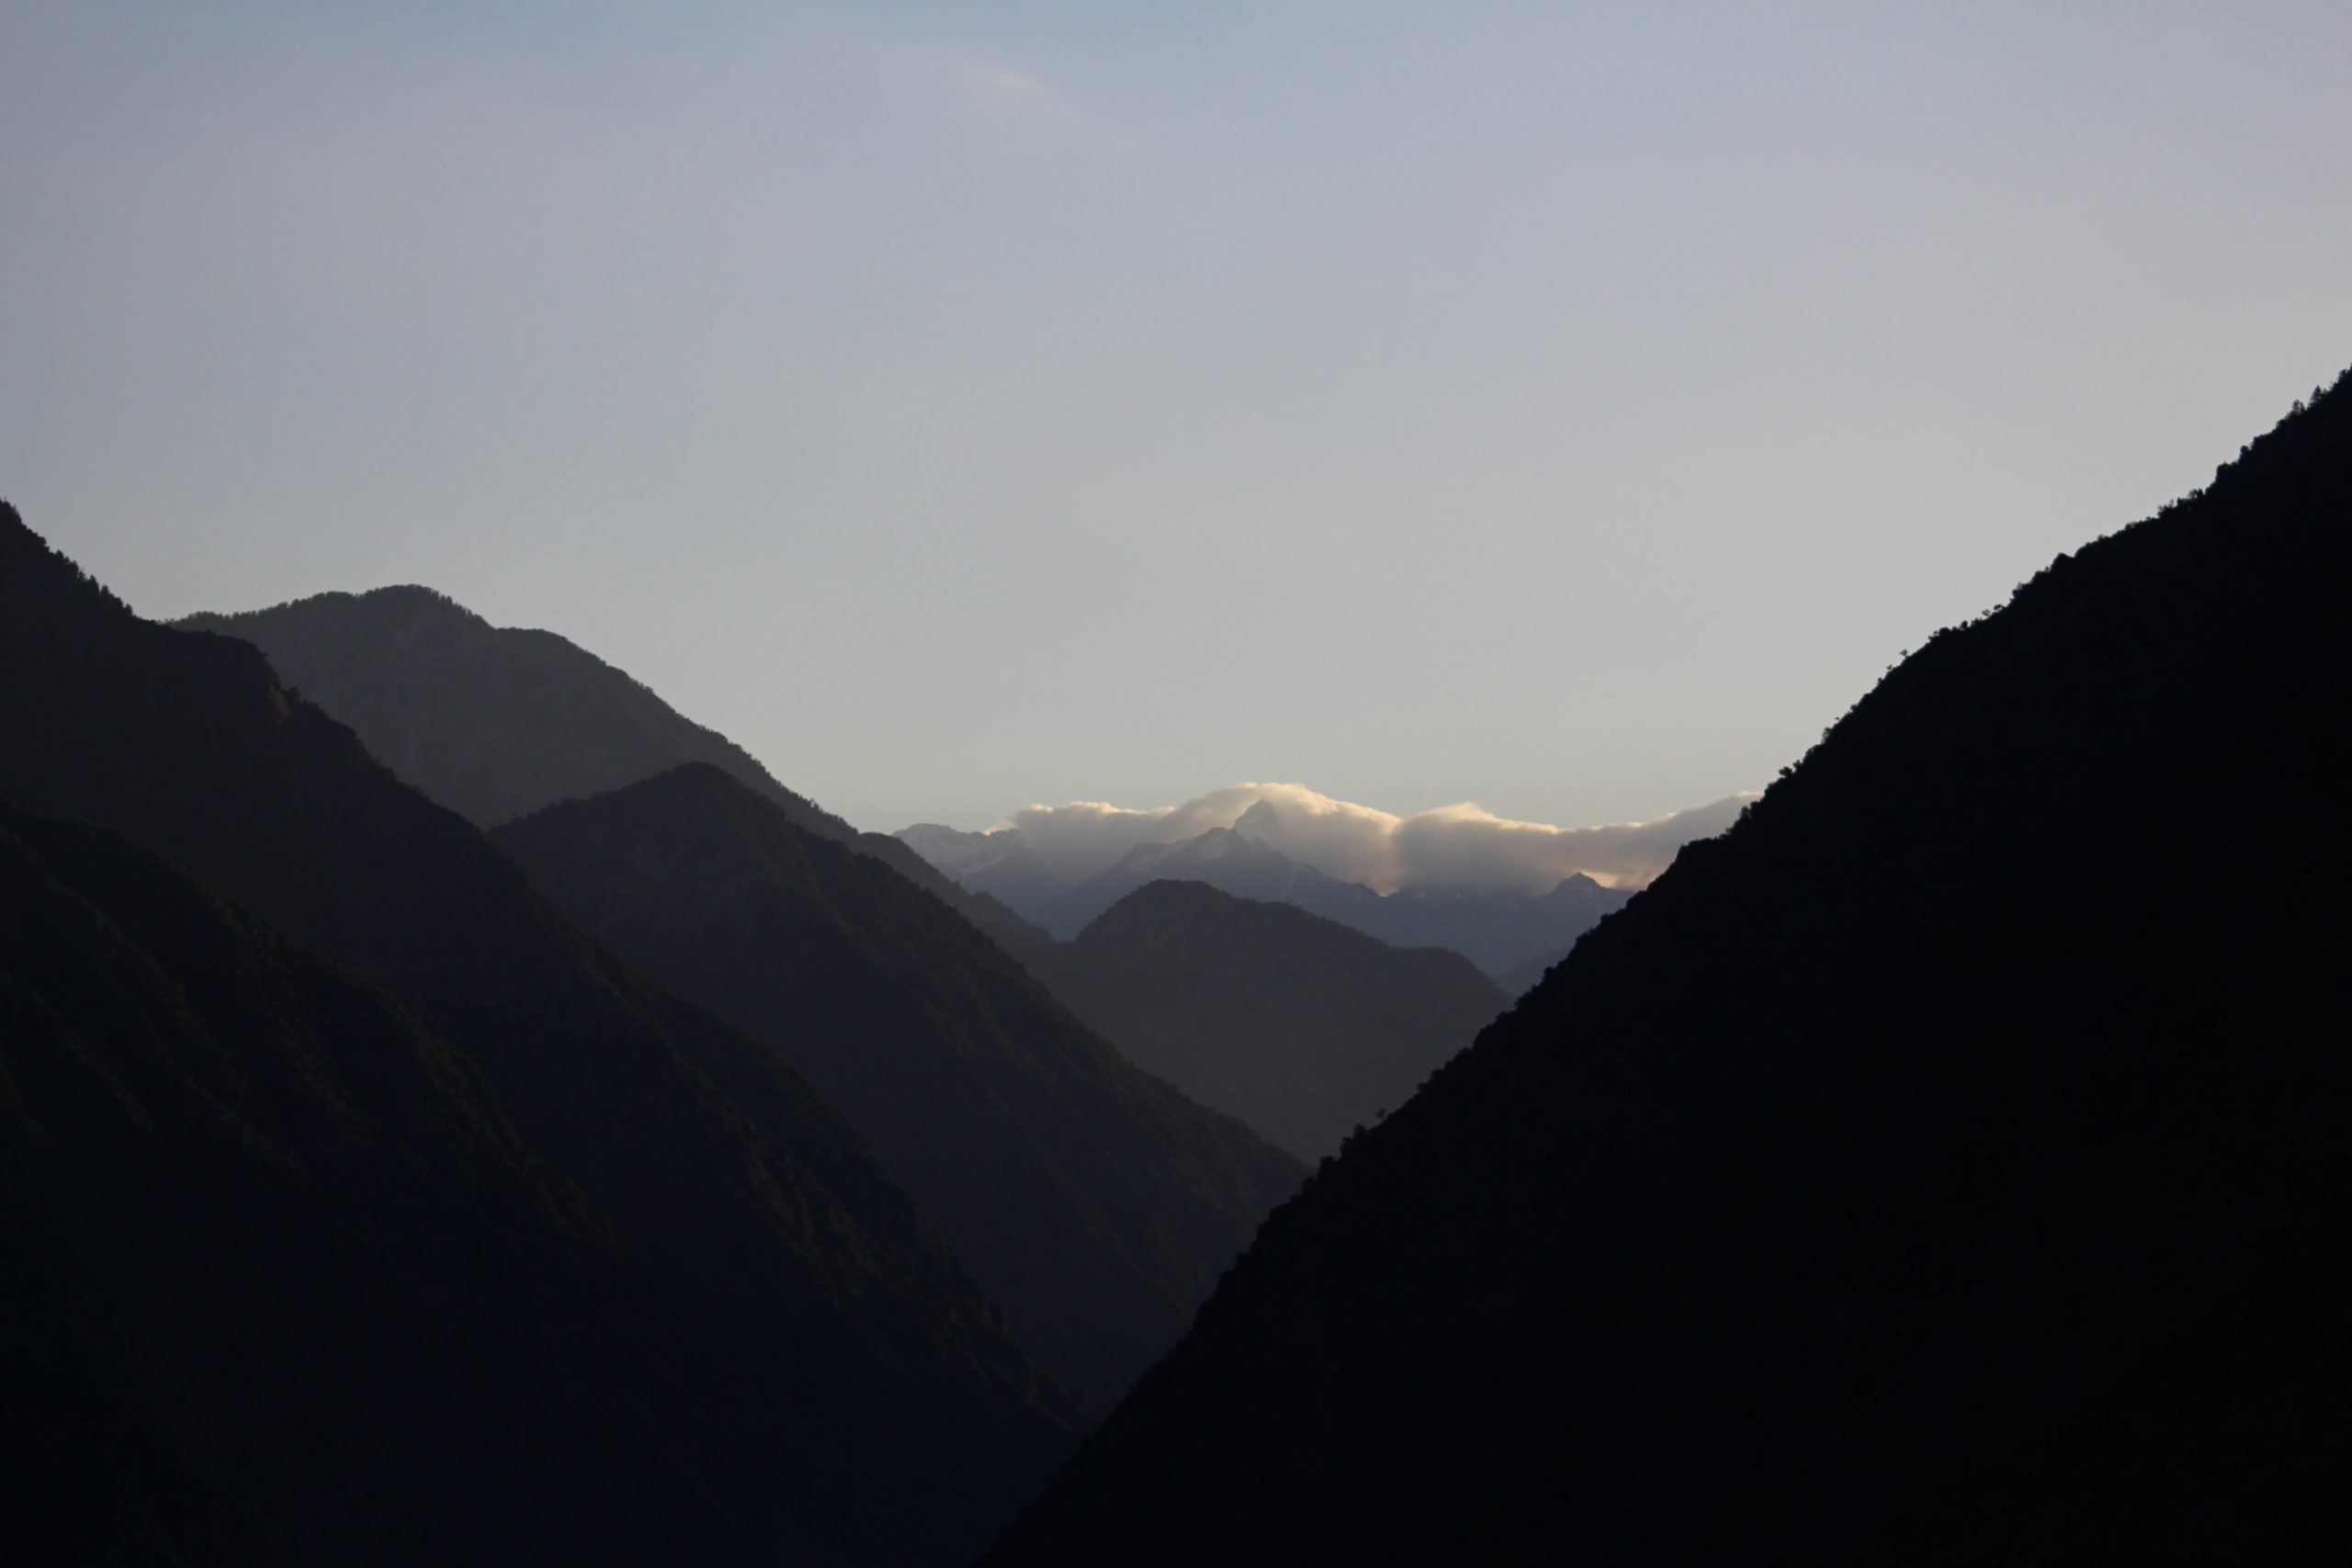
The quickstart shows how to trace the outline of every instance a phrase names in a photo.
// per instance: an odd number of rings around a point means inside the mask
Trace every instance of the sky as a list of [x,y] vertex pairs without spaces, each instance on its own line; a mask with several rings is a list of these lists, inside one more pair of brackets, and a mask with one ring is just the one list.
[[1647,820],[1762,785],[1931,630],[1985,611],[2055,554],[2155,511],[2352,359],[2352,6],[2304,5],[334,5],[9,3],[0,9],[0,496],[146,615],[252,608],[321,591],[423,581],[500,623],[559,630],[751,749],[786,782],[863,826],[988,825],[1033,802],[1166,807],[1240,779],[1280,779],[1405,816],[1466,800],[1519,822]]

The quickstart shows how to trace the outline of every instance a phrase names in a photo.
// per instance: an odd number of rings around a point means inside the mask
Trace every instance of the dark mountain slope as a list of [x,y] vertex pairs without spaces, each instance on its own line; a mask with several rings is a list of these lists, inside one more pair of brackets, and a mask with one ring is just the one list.
[[1550,970],[1566,957],[1567,950],[1564,950],[1540,954],[1498,976],[1496,984],[1509,995],[1514,998],[1524,995],[1537,985]]
[[[91,826],[35,820],[0,806],[0,1273],[1,1500],[18,1561],[333,1559],[488,1552],[513,1540],[512,1522],[546,1511],[548,1546],[569,1537],[566,1485],[601,1457],[574,1382],[643,1326],[639,1314],[567,1312],[565,1298],[587,1286],[617,1292],[627,1282],[606,1231],[515,1137],[479,1074],[374,990],[285,942],[165,863]],[[416,1499],[475,1489],[495,1473],[508,1494],[456,1536]],[[655,1451],[636,1494],[694,1486],[693,1471]]]
[[1633,896],[1631,891],[1609,888],[1580,874],[1565,879],[1542,896],[1506,890],[1408,888],[1385,896],[1364,884],[1341,881],[1250,837],[1247,819],[1237,828],[1216,828],[1180,841],[1139,845],[1113,865],[1072,887],[1057,885],[1040,875],[1034,854],[1016,844],[987,858],[987,838],[931,827],[907,829],[900,839],[943,857],[950,870],[961,852],[965,883],[1059,938],[1072,938],[1115,904],[1155,881],[1183,881],[1206,885],[1238,898],[1291,905],[1399,948],[1444,947],[1464,955],[1495,979],[1544,955],[1559,953]]
[[603,794],[691,761],[709,762],[776,804],[796,825],[820,837],[852,844],[939,895],[984,929],[1018,925],[1018,918],[993,899],[964,892],[895,837],[859,831],[780,784],[759,761],[724,736],[685,717],[629,675],[551,631],[498,627],[431,588],[401,585],[357,594],[329,592],[251,613],[191,615],[175,625],[234,637],[259,646],[286,682],[348,725],[393,773],[484,829],[555,803]]
[[[1723,840],[1697,844],[1420,1093],[1272,1217],[1186,1337],[1000,1542],[992,1562],[2336,1561],[2344,1554],[2351,1489],[2352,1090],[2345,781],[2352,765],[2352,382],[2341,381],[2185,502],[2053,564],[1995,615],[1939,636],[1894,671]],[[2184,864],[2227,864],[2182,897]]]
[[1404,1103],[1429,1074],[1464,1047],[1508,1005],[1508,998],[1463,956],[1438,948],[1398,949],[1290,906],[1237,898],[1199,882],[1152,883],[1119,902],[1069,943],[1026,959],[1057,996],[1136,1064],[1309,1161],[1335,1152],[1351,1129]]
[[[697,1486],[650,1503],[632,1488],[575,1474],[582,1530],[599,1520],[629,1539],[673,1538],[721,1561],[767,1555],[787,1540],[819,1560],[888,1562],[953,1558],[1063,1442],[1069,1418],[929,1226],[853,1134],[777,1055],[656,988],[572,929],[474,829],[391,777],[342,726],[278,686],[261,654],[240,641],[141,623],[6,513],[0,515],[0,794],[37,812],[94,818],[166,853],[292,936],[379,983],[484,1076],[526,1145],[560,1171],[613,1228],[658,1316],[644,1341],[661,1353],[616,1365],[584,1394],[618,1469],[692,1468]],[[407,1500],[456,1531],[495,1498],[480,1491]],[[659,1386],[674,1420],[639,1424],[628,1416],[636,1391]]]
[[1094,1039],[1012,961],[936,899],[842,846],[798,830],[779,810],[714,767],[695,764],[594,800],[557,807],[501,829],[495,839],[578,922],[684,995],[708,1005],[790,1058],[869,1137],[887,1168],[943,1224],[957,1253],[1005,1313],[1014,1334],[1082,1399],[1103,1410],[1173,1341],[1272,1204],[1295,1191],[1304,1170],[1238,1123],[1195,1106]]
[[783,786],[757,761],[719,733],[692,722],[632,677],[550,631],[499,627],[434,590],[410,584],[358,593],[327,592],[249,613],[191,615],[175,625],[241,638],[260,647],[283,679],[350,726],[387,766],[462,816],[486,828],[559,801],[605,793],[692,760],[711,762],[777,803],[799,825],[828,838],[854,838],[850,826]]

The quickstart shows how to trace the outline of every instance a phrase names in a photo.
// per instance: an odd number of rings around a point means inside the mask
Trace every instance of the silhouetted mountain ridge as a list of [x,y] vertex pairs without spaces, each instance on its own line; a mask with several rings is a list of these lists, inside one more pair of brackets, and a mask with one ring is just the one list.
[[982,860],[965,843],[927,833],[912,842],[949,857],[966,854],[969,886],[990,892],[1058,938],[1072,938],[1116,903],[1155,880],[1186,880],[1203,883],[1239,898],[1289,904],[1401,948],[1442,947],[1463,953],[1494,978],[1566,947],[1634,896],[1577,874],[1541,895],[1502,890],[1408,887],[1385,896],[1368,886],[1334,877],[1249,837],[1247,817],[1230,828],[1216,828],[1184,840],[1138,845],[1112,866],[1071,888],[1060,888],[1041,877],[1017,846],[997,859]]
[[[1900,664],[1720,840],[1693,843],[1645,894],[1585,938],[1529,997],[1272,1217],[1179,1345],[999,1542],[990,1562],[2334,1561],[2352,1540],[2352,1365],[2339,1326],[2352,1302],[2352,1066],[2343,1046],[2352,851],[2340,804],[2351,761],[2352,383],[2341,379],[2181,503],[2052,564],[1997,613],[1939,635]],[[2179,861],[2203,856],[2223,833],[2233,874],[2180,897]]]
[[1303,1159],[1333,1154],[1351,1129],[1403,1104],[1430,1073],[1462,1048],[1508,1004],[1505,995],[1458,953],[1436,948],[1399,949],[1288,904],[1238,899],[1200,881],[1149,882],[1095,919],[1074,942],[1023,955],[1056,995],[1132,1060],[1204,1103],[1239,1118]]
[[848,849],[805,832],[721,770],[696,762],[606,795],[552,807],[500,829],[494,839],[580,923],[686,996],[707,1004],[790,1058],[870,1138],[886,1167],[943,1224],[958,1255],[1005,1312],[1015,1335],[1082,1399],[1104,1409],[1169,1346],[1272,1204],[1295,1190],[1304,1169],[1236,1122],[1197,1107],[1099,1042],[1000,949],[932,896]]
[[992,899],[965,892],[890,835],[863,832],[779,783],[762,763],[722,734],[688,719],[628,674],[551,631],[499,627],[435,589],[407,584],[358,593],[327,592],[254,612],[191,615],[175,625],[235,637],[259,646],[284,680],[347,724],[393,772],[485,829],[558,802],[603,794],[690,761],[709,762],[778,806],[796,825],[822,838],[849,843],[944,897],[983,929],[1019,931],[1018,919]]
[[174,624],[182,629],[217,632],[256,644],[288,682],[353,727],[388,767],[485,829],[559,800],[603,793],[686,761],[710,761],[774,800],[801,826],[829,838],[852,839],[854,829],[778,783],[762,764],[727,738],[680,715],[633,677],[550,631],[499,627],[437,590],[410,583],[356,593],[329,592],[254,612],[191,615]]
[[[363,1444],[378,1460],[333,1501],[362,1540],[425,1542],[413,1556],[467,1557],[543,1516],[545,1548],[744,1562],[794,1554],[843,1562],[948,1561],[965,1552],[1067,1440],[1074,1413],[1015,1346],[927,1220],[780,1055],[656,987],[570,926],[474,828],[390,775],[343,726],[278,685],[262,654],[241,640],[141,623],[6,512],[0,512],[0,794],[33,814],[89,818],[163,853],[291,937],[380,986],[488,1086],[518,1137],[610,1235],[611,1268],[565,1280],[542,1271],[520,1295],[549,1340],[610,1349],[567,1393],[529,1385],[513,1400],[517,1461],[469,1485],[434,1485],[435,1433],[462,1419],[468,1379],[446,1364],[418,1368],[413,1404],[344,1409],[341,1428],[299,1427],[299,1438]],[[265,1390],[231,1371],[168,1450],[228,1439]],[[268,1231],[266,1250],[219,1256],[210,1287],[226,1302],[273,1289],[273,1259],[300,1250],[296,1234]],[[440,1334],[455,1355],[492,1326],[503,1303],[452,1288]],[[202,1325],[153,1348],[165,1371],[240,1364]],[[464,1274],[424,1240],[417,1269]],[[261,1050],[276,1036],[266,1016],[233,1051]],[[197,1212],[198,1235],[217,1235],[238,1216]],[[302,1540],[306,1520],[269,1517],[281,1540]],[[140,1235],[164,1222],[144,1212],[123,1222]],[[366,1335],[341,1341],[348,1358],[371,1354]],[[481,1242],[535,1248],[532,1233]],[[327,1031],[321,1051],[355,1046]]]

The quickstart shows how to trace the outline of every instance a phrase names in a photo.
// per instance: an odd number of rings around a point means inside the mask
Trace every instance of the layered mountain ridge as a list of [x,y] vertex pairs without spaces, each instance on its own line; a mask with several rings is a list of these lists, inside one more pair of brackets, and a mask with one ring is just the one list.
[[485,829],[554,804],[606,793],[691,761],[712,764],[776,805],[796,826],[819,837],[848,843],[945,899],[982,928],[1022,934],[1020,920],[994,899],[967,892],[892,836],[861,831],[780,783],[760,761],[722,734],[688,719],[628,674],[550,630],[502,628],[434,589],[407,584],[358,593],[326,592],[254,612],[194,614],[174,624],[183,629],[216,632],[255,644],[287,682],[345,723],[398,775]]
[[1400,948],[1444,947],[1467,956],[1492,978],[1503,981],[1533,964],[1546,964],[1633,897],[1633,890],[1609,887],[1582,874],[1567,876],[1542,895],[1495,889],[1402,888],[1385,895],[1362,883],[1344,881],[1286,855],[1253,834],[1247,812],[1238,822],[1179,840],[1136,845],[1115,863],[1073,885],[1049,872],[1013,830],[969,834],[933,824],[904,829],[899,837],[937,869],[1064,941],[1073,938],[1113,906],[1154,881],[1197,881],[1241,899],[1290,904]]
[[1269,1209],[1296,1188],[1304,1168],[1232,1121],[1203,1110],[1106,1047],[995,945],[930,895],[842,845],[799,830],[775,806],[710,764],[695,763],[594,799],[554,807],[501,829],[492,837],[578,922],[684,995],[710,1007],[791,1060],[870,1140],[885,1165],[933,1215],[1022,1341],[1091,1407],[1105,1409],[1174,1339]]
[[[273,1441],[321,1450],[317,1486],[159,1460],[141,1492],[100,1512],[178,1542],[183,1516],[245,1520],[256,1549],[300,1555],[324,1528],[346,1558],[480,1557],[543,1517],[546,1540],[709,1561],[951,1562],[962,1557],[1069,1441],[1077,1413],[1021,1350],[923,1215],[783,1056],[656,987],[571,926],[473,827],[390,775],[343,726],[280,685],[260,653],[239,640],[142,623],[6,511],[0,513],[0,794],[25,818],[82,818],[160,853],[288,938],[380,988],[450,1054],[437,1073],[512,1128],[527,1182],[568,1193],[601,1240],[588,1261],[548,1241],[543,1221],[452,1232],[446,1246],[503,1250],[524,1278],[478,1291],[461,1281],[482,1267],[414,1232],[384,1267],[415,1271],[435,1322],[404,1330],[415,1354],[399,1384],[355,1383],[353,1400],[289,1407]],[[163,1404],[124,1415],[121,1439],[164,1457],[243,1452],[249,1412],[278,1407],[235,1313],[188,1321],[149,1341],[141,1275],[84,1272],[52,1249],[13,1282],[11,1342],[45,1344],[43,1298],[71,1303],[96,1363],[144,1367]],[[36,1147],[113,1146],[103,1104],[72,1084],[127,1077],[103,1053],[156,1034],[98,987],[58,997],[53,967],[28,962],[11,977],[12,1006],[64,1021],[0,1039],[13,1093],[38,1078],[67,1087],[26,1105]],[[205,1298],[224,1305],[268,1297],[303,1245],[300,1213],[279,1225],[235,1208],[179,1210],[168,1179],[120,1188],[60,1189],[56,1224],[84,1201],[119,1205],[125,1235],[153,1235],[184,1212],[193,1246],[214,1246]],[[505,1430],[515,1458],[469,1485],[435,1483],[441,1438],[498,1383],[484,1355],[510,1299],[553,1348],[580,1347],[564,1393],[521,1369]],[[304,1038],[268,1006],[238,1004],[206,1022],[232,1075],[264,1082],[264,1055]],[[40,936],[69,895],[104,914],[113,906],[42,849],[11,886],[11,920]],[[363,1118],[356,1136],[381,1145],[387,1181],[437,1164],[422,1128]],[[386,1072],[359,1053],[399,1028],[364,1020],[303,1044],[340,1075]],[[161,1099],[134,1124],[157,1150],[209,1136],[203,1100]],[[196,992],[209,939],[189,931],[187,953],[154,940],[155,997]],[[317,1326],[309,1340],[330,1371],[375,1353],[368,1333]],[[318,1116],[298,1102],[255,1127],[300,1149]],[[77,1494],[23,1497],[36,1514],[73,1529]],[[105,931],[81,919],[92,963],[129,974],[140,958],[102,959]],[[84,1080],[31,1064],[42,1048],[83,1056]],[[75,1021],[91,1007],[120,1024],[120,1041]],[[383,1213],[439,1201],[392,1190]]]
[[1303,1170],[1242,1128],[1201,1114],[1096,1042],[971,926],[1015,946],[1036,935],[990,899],[965,893],[895,840],[856,831],[779,784],[741,748],[687,720],[622,672],[553,633],[499,629],[442,594],[414,588],[317,596],[254,614],[186,621],[256,637],[280,671],[356,706],[361,732],[409,782],[487,820],[519,804],[530,809],[496,828],[497,840],[581,923],[684,995],[717,1010],[812,1077],[932,1214],[1024,1343],[1086,1407],[1104,1410],[1181,1331],[1209,1286]]

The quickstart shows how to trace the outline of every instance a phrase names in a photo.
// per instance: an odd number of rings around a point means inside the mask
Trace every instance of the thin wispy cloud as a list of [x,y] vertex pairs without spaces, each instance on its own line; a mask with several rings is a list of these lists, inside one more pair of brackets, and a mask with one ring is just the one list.
[[1006,62],[984,56],[952,54],[934,57],[928,62],[932,71],[968,108],[987,116],[1062,119],[1077,118],[1068,102],[1041,76]]
[[973,66],[966,73],[967,83],[976,99],[991,107],[1032,107],[1052,105],[1051,96],[1041,80],[1021,72],[999,66]]

